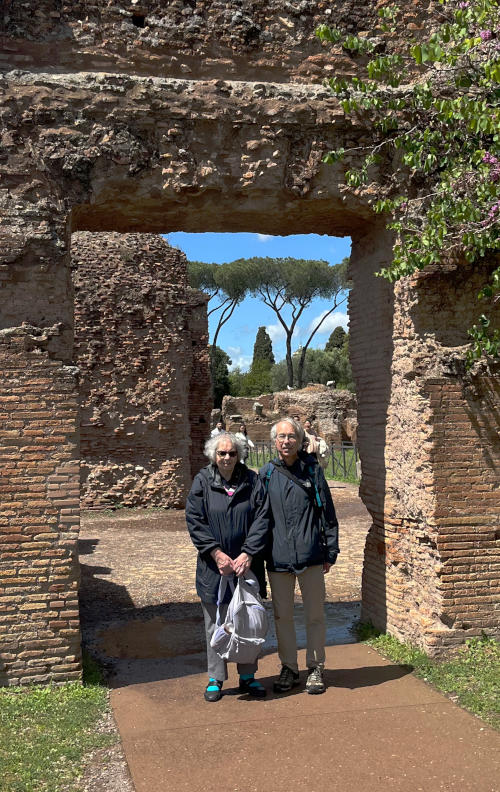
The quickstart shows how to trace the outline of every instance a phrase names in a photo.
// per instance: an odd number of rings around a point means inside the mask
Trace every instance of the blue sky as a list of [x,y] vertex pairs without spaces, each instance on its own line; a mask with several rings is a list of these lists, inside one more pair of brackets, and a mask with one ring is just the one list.
[[[308,235],[272,236],[253,233],[194,233],[177,232],[164,235],[170,244],[181,249],[190,260],[195,260],[220,263],[253,256],[308,258],[326,260],[331,264],[337,263],[350,254],[351,242],[349,237],[339,238],[312,234]],[[259,326],[266,326],[273,343],[273,352],[277,362],[285,357],[284,333],[274,312],[256,298],[246,298],[236,309],[232,317],[222,329],[217,344],[228,353],[232,360],[232,368],[238,366],[245,372],[251,363],[256,334]],[[323,347],[333,329],[340,324],[347,330],[347,306],[345,302],[323,324],[311,343],[312,348]],[[318,300],[302,315],[294,341],[295,350],[309,334],[308,329],[314,320],[332,306],[326,301]],[[209,318],[210,341],[212,340],[216,322],[215,315]]]

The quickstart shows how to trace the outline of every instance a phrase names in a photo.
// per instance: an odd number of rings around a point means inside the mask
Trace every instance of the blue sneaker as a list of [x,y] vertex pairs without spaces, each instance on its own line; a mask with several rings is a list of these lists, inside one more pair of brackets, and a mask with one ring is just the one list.
[[223,682],[210,678],[207,686],[204,693],[204,697],[206,701],[211,702],[216,702],[222,698],[222,688]]
[[264,698],[267,694],[267,690],[255,679],[253,675],[249,676],[240,676],[239,685],[239,692],[246,693],[253,697],[260,698]]

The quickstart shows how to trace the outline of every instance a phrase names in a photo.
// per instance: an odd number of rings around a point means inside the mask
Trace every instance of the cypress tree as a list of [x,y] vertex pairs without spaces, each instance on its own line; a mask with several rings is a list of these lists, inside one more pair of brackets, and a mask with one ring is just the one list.
[[257,361],[266,361],[270,366],[274,365],[275,361],[272,348],[272,341],[264,326],[258,327],[258,330],[254,346],[252,368]]

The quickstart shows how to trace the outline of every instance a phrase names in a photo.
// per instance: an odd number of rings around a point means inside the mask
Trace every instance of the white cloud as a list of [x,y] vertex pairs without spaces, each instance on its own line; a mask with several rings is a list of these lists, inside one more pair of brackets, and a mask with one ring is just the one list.
[[275,324],[267,325],[266,330],[270,337],[272,342],[278,341],[285,338],[285,333],[284,329],[280,323]]
[[[347,314],[343,313],[339,311],[335,311],[327,317],[317,332],[318,335],[330,334],[338,325],[342,326],[344,330],[348,331],[348,324],[349,320]],[[311,321],[309,325],[308,332],[310,333],[318,323],[328,312],[325,310]]]
[[228,348],[232,362],[231,366],[229,368],[230,372],[237,368],[238,368],[242,371],[247,371],[251,364],[252,360],[252,356],[248,355],[240,354],[237,356],[230,352],[230,348]]
[[257,238],[259,242],[264,243],[265,243],[272,239],[274,237],[271,235],[261,234],[257,234]]
[[[281,323],[277,322],[276,324],[267,325],[266,330],[270,337],[272,342],[279,341],[287,337],[284,329]],[[297,339],[301,335],[301,330],[299,326],[296,326],[293,333],[293,338]]]

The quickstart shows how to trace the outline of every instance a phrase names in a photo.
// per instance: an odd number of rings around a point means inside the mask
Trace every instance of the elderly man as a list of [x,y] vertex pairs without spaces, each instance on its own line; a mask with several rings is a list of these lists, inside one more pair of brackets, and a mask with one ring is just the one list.
[[330,492],[322,470],[316,459],[302,450],[305,430],[293,419],[287,418],[272,426],[271,435],[277,450],[277,457],[262,467],[259,473],[268,493],[268,502],[272,517],[272,539],[267,562],[275,619],[279,655],[282,666],[279,678],[274,684],[275,692],[287,692],[299,683],[296,637],[294,623],[294,591],[297,580],[302,594],[306,626],[307,645],[306,662],[309,670],[306,685],[307,693],[315,694],[324,693],[323,671],[325,659],[325,621],[324,612],[325,590],[324,575],[336,561],[338,550],[338,525]]

